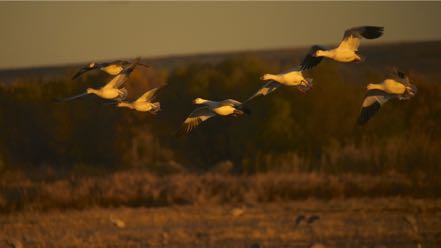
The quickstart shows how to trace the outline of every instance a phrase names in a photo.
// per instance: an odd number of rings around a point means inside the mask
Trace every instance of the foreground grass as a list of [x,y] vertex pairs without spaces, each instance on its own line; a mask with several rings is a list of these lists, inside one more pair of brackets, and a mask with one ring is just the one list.
[[23,176],[4,174],[0,180],[0,208],[3,213],[26,210],[73,209],[82,209],[92,207],[114,207],[123,206],[136,207],[143,206],[150,207],[154,206],[224,204],[249,204],[294,201],[314,198],[319,199],[360,198],[396,197],[431,198],[437,198],[441,196],[441,181],[421,176],[409,177],[392,173],[380,176],[357,175],[353,174],[337,175],[310,173],[269,173],[244,176],[221,174],[176,174],[160,176],[141,171],[126,171],[103,176],[89,177],[80,176],[48,181],[36,181],[30,180]]
[[[223,205],[202,204],[198,206],[178,206],[151,208],[93,208],[85,210],[71,210],[65,211],[53,210],[45,212],[37,211],[27,211],[6,215],[0,215],[1,230],[0,235],[0,246],[10,244],[20,244],[26,247],[202,247],[215,247],[248,248],[257,243],[262,247],[307,247],[314,243],[320,243],[328,247],[383,247],[393,248],[438,247],[441,243],[441,199],[380,198],[378,199],[360,199],[310,200],[280,203]],[[302,222],[297,226],[294,219],[301,214],[308,216],[316,215],[319,219],[312,223]],[[118,227],[112,223],[114,219],[124,222],[124,227]]]

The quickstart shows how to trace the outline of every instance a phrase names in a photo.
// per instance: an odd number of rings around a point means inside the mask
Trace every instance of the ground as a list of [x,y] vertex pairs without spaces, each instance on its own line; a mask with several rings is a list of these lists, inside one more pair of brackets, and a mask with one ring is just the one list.
[[[272,203],[236,206],[229,205],[221,206],[179,206],[148,208],[128,208],[124,207],[110,208],[92,208],[81,210],[52,210],[45,212],[29,211],[0,215],[0,247],[60,247],[234,247],[247,248],[257,244],[261,247],[308,247],[312,244],[321,244],[325,247],[401,247],[441,247],[441,199],[384,198],[380,199],[367,199],[310,200],[286,203]],[[301,215],[308,217],[315,215],[320,218],[310,224],[303,220],[296,226],[296,218]]]

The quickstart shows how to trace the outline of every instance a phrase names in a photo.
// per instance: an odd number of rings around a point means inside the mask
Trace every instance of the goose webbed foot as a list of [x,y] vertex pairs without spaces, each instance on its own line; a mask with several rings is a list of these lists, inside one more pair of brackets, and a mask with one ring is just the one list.
[[359,58],[354,59],[354,61],[353,62],[357,64],[363,63],[365,61],[365,57],[359,56]]
[[311,84],[307,85],[302,85],[298,86],[298,90],[302,93],[305,94],[314,86]]

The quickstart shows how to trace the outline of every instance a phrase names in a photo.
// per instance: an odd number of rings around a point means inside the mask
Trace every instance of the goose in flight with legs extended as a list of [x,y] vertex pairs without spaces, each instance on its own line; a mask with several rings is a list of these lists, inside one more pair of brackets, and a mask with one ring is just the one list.
[[242,103],[236,100],[232,99],[228,99],[221,101],[213,101],[200,98],[196,98],[193,102],[194,104],[203,105],[205,106],[194,109],[190,114],[185,120],[180,129],[178,130],[177,135],[180,136],[188,133],[196,127],[201,123],[206,120],[217,115],[222,116],[239,116],[250,113],[248,109],[244,108]]
[[343,38],[338,47],[333,49],[326,49],[320,46],[316,45],[312,46],[310,50],[304,59],[301,65],[301,69],[304,70],[310,69],[320,63],[324,56],[325,57],[336,61],[343,62],[360,62],[365,59],[358,53],[358,49],[360,42],[362,38],[370,39],[374,39],[378,38],[383,35],[384,28],[375,26],[361,26],[351,28],[345,31]]
[[118,102],[117,105],[119,107],[125,107],[139,111],[144,112],[150,112],[151,114],[155,114],[159,111],[161,110],[160,107],[160,103],[158,102],[151,102],[154,100],[155,96],[156,93],[159,88],[154,88],[146,92],[136,100],[132,102],[122,101]]
[[358,116],[357,123],[359,125],[364,125],[381,107],[385,103],[389,100],[394,98],[398,98],[400,100],[407,100],[415,96],[417,92],[416,86],[411,84],[408,77],[402,72],[395,68],[394,68],[390,76],[387,77],[383,82],[374,84],[369,84],[367,87],[367,92],[364,99],[359,117]]
[[[124,60],[118,60],[111,62],[97,63],[93,62],[88,65],[85,66],[78,71],[71,79],[75,79],[81,75],[89,71],[96,69],[98,69],[105,72],[110,75],[117,75],[123,71],[125,67],[126,67],[131,64],[131,62]],[[141,63],[137,62],[136,65],[140,65],[148,68],[151,66]],[[139,61],[139,57],[134,60]]]
[[62,100],[63,102],[73,100],[77,98],[85,96],[89,94],[94,94],[102,98],[111,100],[115,100],[119,101],[124,100],[127,96],[127,90],[124,88],[120,88],[128,79],[137,64],[138,60],[136,60],[129,66],[116,76],[108,83],[102,87],[98,89],[88,88],[85,93],[70,97]]
[[303,75],[303,71],[299,70],[299,68],[295,68],[280,74],[267,74],[263,75],[260,79],[266,81],[267,81],[256,93],[245,101],[245,103],[256,97],[260,95],[264,96],[274,91],[278,88],[283,85],[288,86],[294,86],[303,93],[305,93],[312,88],[313,84],[312,85],[313,78],[307,78]]

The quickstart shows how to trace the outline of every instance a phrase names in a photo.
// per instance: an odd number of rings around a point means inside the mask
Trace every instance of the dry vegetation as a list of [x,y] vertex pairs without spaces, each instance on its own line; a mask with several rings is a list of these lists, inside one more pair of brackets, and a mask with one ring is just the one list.
[[404,197],[437,198],[441,195],[441,181],[425,177],[410,177],[393,173],[377,176],[349,174],[334,175],[321,173],[261,173],[253,175],[236,175],[209,173],[201,175],[182,173],[159,176],[143,171],[126,171],[103,176],[73,176],[68,179],[60,179],[52,181],[32,181],[22,176],[10,174],[5,174],[0,181],[0,209],[4,212],[24,210],[71,209],[82,209],[90,207],[141,206],[147,207],[176,205],[231,204],[253,204],[273,202],[281,202],[314,198],[323,199],[377,197],[388,197],[395,196]]
[[[165,207],[157,208],[108,208],[104,209],[92,208],[81,211],[59,211],[39,212],[29,211],[8,215],[0,215],[0,223],[2,227],[0,234],[0,247],[6,247],[7,243],[19,242],[26,247],[177,247],[250,248],[256,243],[263,248],[305,248],[314,243],[322,243],[325,247],[340,248],[413,248],[417,247],[438,248],[441,241],[441,200],[419,200],[404,198],[378,198],[376,199],[338,200],[311,200],[268,204],[222,205],[203,204],[196,206]],[[295,224],[296,217],[301,214],[308,215],[315,215],[320,218],[309,225],[306,221]],[[114,224],[115,219],[124,223],[124,227],[119,227]],[[239,210],[243,211],[241,215],[233,215]]]

